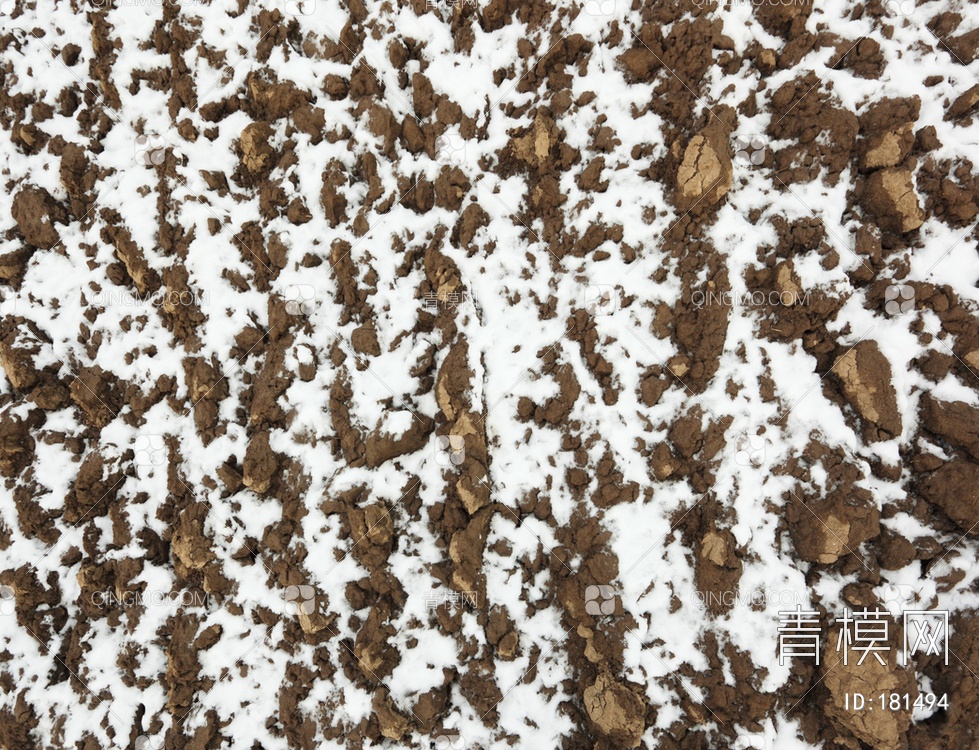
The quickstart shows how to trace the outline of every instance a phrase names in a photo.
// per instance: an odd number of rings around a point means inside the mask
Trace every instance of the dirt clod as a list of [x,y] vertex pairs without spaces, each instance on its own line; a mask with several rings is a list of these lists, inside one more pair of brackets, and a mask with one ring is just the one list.
[[683,150],[683,154],[676,175],[677,205],[680,210],[686,211],[701,203],[708,206],[718,202],[732,187],[732,164],[730,146],[721,127],[709,127],[693,137]]
[[975,524],[979,516],[979,465],[964,461],[955,461],[946,464],[925,478],[921,484],[921,495],[931,503],[940,508],[965,531],[976,534]]
[[862,202],[864,207],[882,229],[899,234],[903,234],[919,228],[924,221],[925,215],[914,187],[912,175],[909,170],[892,167],[875,172],[868,177],[863,187]]
[[11,214],[25,240],[37,248],[48,249],[54,246],[59,239],[60,231],[55,224],[67,222],[67,213],[45,189],[31,186],[23,188],[14,198],[11,210]]
[[603,672],[599,674],[594,683],[585,689],[584,694],[585,707],[589,717],[601,733],[622,747],[639,747],[644,727],[644,704],[632,687],[617,681],[609,674]]
[[870,440],[888,440],[902,433],[902,420],[897,405],[895,390],[891,382],[891,371],[890,364],[873,341],[861,341],[839,357],[832,367],[833,376],[839,383],[844,397],[861,419],[865,437]]

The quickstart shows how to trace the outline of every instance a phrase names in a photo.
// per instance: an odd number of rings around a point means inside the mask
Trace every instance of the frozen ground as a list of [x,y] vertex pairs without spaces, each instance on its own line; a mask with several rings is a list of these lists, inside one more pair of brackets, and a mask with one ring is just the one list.
[[[0,746],[7,748],[667,748],[969,748],[979,703],[979,544],[979,328],[977,309],[979,14],[970,3],[650,2],[324,2],[2,2],[0,6],[0,128],[5,186],[0,202],[0,596]],[[820,657],[787,654],[785,611],[809,612]],[[905,655],[907,612],[949,623]]]

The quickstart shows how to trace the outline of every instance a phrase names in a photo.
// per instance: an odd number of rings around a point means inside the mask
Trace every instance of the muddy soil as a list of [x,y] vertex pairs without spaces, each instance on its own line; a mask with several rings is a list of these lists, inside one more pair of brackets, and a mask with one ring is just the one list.
[[[842,19],[800,4],[462,2],[82,3],[47,11],[12,0],[0,4],[0,109],[5,193],[0,206],[0,504],[0,746],[7,748],[503,748],[769,748],[796,739],[821,747],[921,750],[971,746],[979,688],[979,631],[973,621],[979,535],[979,313],[976,302],[979,175],[973,165],[979,90],[967,65],[979,55],[979,18],[973,10],[894,12],[899,2],[855,4]],[[815,617],[824,659],[784,658],[777,607],[750,599],[760,591],[788,593]],[[899,660],[906,611],[950,612],[949,659],[919,651]],[[886,659],[833,648],[852,629],[843,612],[870,608],[889,618]],[[873,710],[878,694],[925,695],[946,697],[936,709]]]

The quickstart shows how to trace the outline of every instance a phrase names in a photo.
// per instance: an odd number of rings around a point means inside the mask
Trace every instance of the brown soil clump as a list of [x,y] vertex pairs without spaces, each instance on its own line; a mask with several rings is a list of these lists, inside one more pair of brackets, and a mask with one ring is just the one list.
[[639,746],[644,728],[645,704],[632,687],[617,681],[608,673],[602,672],[591,686],[587,687],[584,692],[584,704],[589,717],[600,732],[621,747],[633,748]]
[[833,376],[839,384],[844,397],[860,418],[865,439],[872,441],[887,440],[899,436],[902,431],[902,419],[897,406],[896,395],[891,380],[890,364],[873,341],[865,340],[854,346],[837,359],[832,368]]
[[246,185],[250,185],[260,181],[265,178],[275,165],[276,152],[269,142],[273,135],[272,129],[268,123],[260,121],[252,123],[245,127],[241,134],[239,146],[241,163],[239,174],[241,182]]
[[60,233],[55,223],[67,224],[67,213],[46,190],[36,187],[24,187],[13,199],[11,214],[26,242],[38,248],[49,249],[57,243]]
[[366,463],[370,469],[379,466],[385,462],[403,455],[411,454],[423,448],[427,444],[435,423],[429,418],[413,415],[408,412],[399,412],[410,415],[411,419],[409,427],[404,431],[397,434],[392,434],[385,432],[380,424],[366,439],[365,454]]
[[915,191],[911,171],[892,167],[875,172],[868,177],[862,187],[862,205],[883,230],[899,234],[903,234],[919,228],[926,218]]
[[908,122],[895,129],[875,133],[869,136],[864,143],[859,157],[860,169],[866,171],[897,166],[907,157],[915,143],[915,138],[913,130],[913,123]]
[[708,127],[693,137],[683,150],[676,176],[676,198],[677,206],[680,211],[687,211],[699,204],[709,206],[718,202],[731,188],[733,181],[731,148],[726,129],[723,125],[712,120]]
[[20,474],[34,458],[35,441],[31,435],[30,428],[27,423],[9,412],[5,412],[0,419],[0,474],[6,477],[14,477]]
[[962,529],[974,535],[977,534],[976,523],[979,518],[979,465],[961,460],[947,463],[923,479],[920,485],[920,492],[927,501],[938,507]]
[[954,120],[971,113],[979,102],[979,84],[977,84],[955,99],[948,109],[945,116],[944,120]]
[[836,184],[842,171],[850,164],[859,128],[857,117],[840,106],[813,72],[783,85],[773,94],[771,136],[779,140],[787,139],[795,142],[775,152],[776,186],[780,183],[790,186],[795,183],[813,181],[824,168],[827,182],[831,185]]
[[943,439],[956,448],[964,451],[975,460],[979,461],[979,410],[963,402],[940,402],[929,394],[924,394],[921,403],[921,416],[923,427]]
[[862,543],[878,536],[880,532],[880,514],[869,492],[858,488],[852,488],[852,495],[837,491],[825,498],[809,500],[803,493],[800,500],[790,496],[786,509],[786,516],[795,548],[802,559],[829,565],[857,550]]
[[255,492],[261,494],[268,492],[279,466],[279,459],[269,445],[269,432],[260,432],[253,436],[248,445],[243,464],[243,483]]

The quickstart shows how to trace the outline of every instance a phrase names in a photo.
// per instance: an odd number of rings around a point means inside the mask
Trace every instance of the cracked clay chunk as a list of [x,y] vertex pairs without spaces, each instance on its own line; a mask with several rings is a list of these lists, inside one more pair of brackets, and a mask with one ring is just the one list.
[[918,228],[923,224],[925,216],[914,188],[912,175],[909,170],[900,168],[887,168],[873,173],[867,179],[862,190],[862,204],[865,210],[876,219],[876,223],[886,231],[898,234],[906,233]]
[[898,128],[874,134],[866,139],[860,158],[860,169],[866,171],[895,166],[902,162],[910,152],[915,142],[913,123],[906,123]]
[[275,152],[269,143],[273,133],[271,128],[267,122],[253,122],[244,128],[241,134],[240,144],[241,156],[241,164],[250,175],[259,176],[267,173],[273,166]]
[[920,487],[921,495],[930,503],[939,507],[957,524],[973,536],[979,534],[975,524],[979,518],[979,465],[964,461],[954,461],[944,465],[926,477]]
[[552,145],[557,139],[557,128],[553,121],[545,115],[539,113],[535,120],[533,128],[526,135],[513,139],[513,147],[515,155],[532,166],[539,168],[545,163],[550,153]]
[[676,201],[679,209],[685,211],[691,210],[695,205],[710,205],[718,202],[732,187],[732,165],[729,147],[719,136],[708,128],[692,138],[684,151],[682,160],[678,168],[676,179]]
[[621,747],[639,747],[644,727],[645,707],[642,700],[633,689],[617,682],[608,673],[601,673],[590,687],[586,688],[583,695],[586,710],[591,720],[599,731]]
[[880,514],[869,492],[858,489],[850,493],[836,493],[826,498],[802,501],[793,499],[785,509],[791,536],[797,552],[803,560],[825,564],[833,564],[842,557],[858,549],[865,542],[880,535]]
[[837,360],[831,369],[840,384],[844,398],[858,414],[863,424],[864,438],[872,442],[890,439],[902,433],[902,419],[897,405],[896,394],[891,381],[891,366],[874,341],[866,340],[860,342]]
[[[842,733],[851,735],[875,750],[900,750],[907,747],[906,734],[911,722],[911,711],[903,708],[896,710],[881,710],[878,695],[883,694],[908,694],[912,703],[918,693],[913,671],[897,666],[897,648],[892,645],[887,652],[880,652],[881,664],[873,652],[869,653],[854,649],[851,642],[847,657],[847,665],[840,662],[834,666],[832,661],[823,665],[825,684],[829,692],[825,705],[825,713]],[[862,710],[854,710],[852,701],[855,694],[862,694],[867,702]],[[832,629],[827,643],[839,644],[839,629]],[[876,700],[876,711],[873,704]]]

